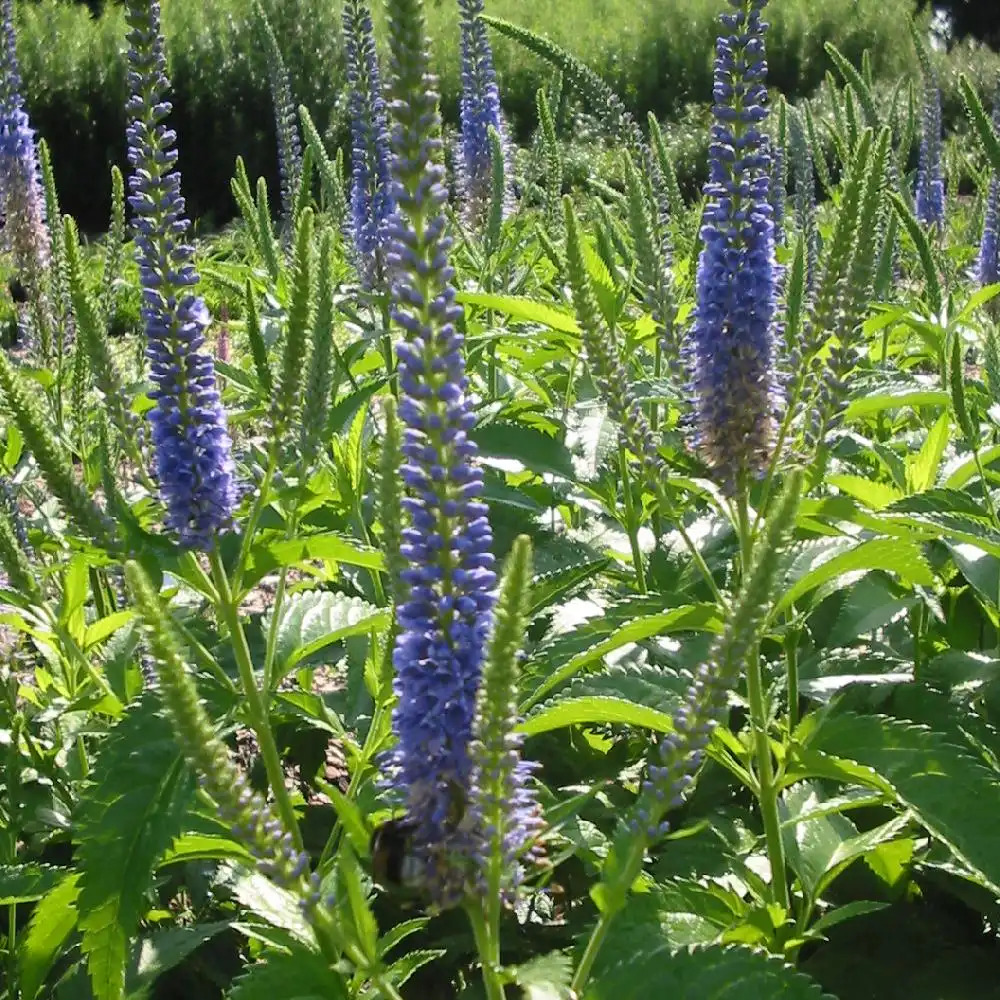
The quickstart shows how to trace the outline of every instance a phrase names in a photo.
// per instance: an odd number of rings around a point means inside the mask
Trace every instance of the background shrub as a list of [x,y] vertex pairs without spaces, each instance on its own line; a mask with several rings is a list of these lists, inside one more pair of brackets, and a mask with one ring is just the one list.
[[[277,182],[274,125],[262,48],[247,0],[163,0],[163,17],[185,191],[191,215],[208,225],[220,224],[234,212],[228,186],[236,155],[243,155],[250,173]],[[91,230],[104,229],[109,197],[109,164],[124,161],[125,25],[120,5],[109,2],[93,14],[94,5],[60,0],[33,0],[19,4],[19,41],[27,101],[34,125],[51,144],[62,205]],[[582,59],[620,93],[641,121],[649,110],[667,121],[692,120],[689,104],[705,105],[710,94],[717,0],[489,0],[489,12],[545,34]],[[767,13],[773,29],[768,42],[771,85],[793,99],[812,93],[830,67],[822,45],[831,40],[856,64],[868,48],[876,75],[890,80],[916,69],[905,23],[916,7],[912,0],[774,0]],[[346,141],[343,59],[340,40],[341,0],[263,0],[289,69],[295,101],[306,104],[333,146]],[[493,39],[505,109],[516,135],[523,140],[534,126],[534,92],[552,73],[544,62],[503,37]],[[455,122],[460,84],[455,0],[437,0],[428,10],[445,119]],[[374,3],[378,33],[384,32],[380,4]],[[946,108],[956,113],[959,103],[946,95]]]

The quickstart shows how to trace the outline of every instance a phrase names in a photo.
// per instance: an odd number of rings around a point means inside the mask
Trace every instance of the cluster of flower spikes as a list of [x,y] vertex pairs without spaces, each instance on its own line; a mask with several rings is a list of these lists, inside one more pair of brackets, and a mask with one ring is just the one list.
[[509,146],[502,113],[492,51],[483,18],[484,0],[458,0],[460,19],[460,54],[462,85],[460,104],[461,150],[457,170],[460,194],[466,219],[472,222],[481,221],[487,213],[492,198],[493,184],[492,148],[489,137],[490,128],[495,130],[501,141],[501,149],[505,159],[509,159]]
[[50,235],[45,222],[45,204],[39,177],[39,168],[34,131],[31,127],[22,96],[22,86],[16,50],[16,38],[13,17],[13,0],[0,0],[0,149],[0,203],[3,215],[3,241],[13,255],[19,278],[29,293],[37,298],[43,295],[43,284],[50,257]]
[[475,447],[468,435],[474,423],[458,319],[444,210],[446,202],[436,81],[430,74],[422,0],[388,0],[392,80],[390,107],[394,198],[398,208],[389,259],[393,317],[405,334],[397,345],[400,419],[403,428],[402,503],[407,522],[401,534],[400,600],[397,610],[398,635],[394,653],[396,706],[392,720],[398,743],[390,763],[394,786],[403,798],[427,892],[437,906],[454,905],[470,888],[470,861],[476,857],[467,818],[477,694],[497,595],[488,507],[481,501],[482,471],[474,465]]
[[915,197],[915,210],[918,220],[925,225],[943,226],[945,212],[945,189],[942,171],[942,119],[941,94],[935,78],[927,72],[924,84],[924,102]]
[[127,6],[129,83],[131,94],[126,107],[130,122],[128,126],[129,194],[142,291],[142,311],[155,407],[150,411],[156,475],[166,510],[166,523],[186,548],[211,549],[217,534],[229,526],[236,501],[232,447],[218,390],[212,356],[202,349],[210,319],[204,301],[192,292],[199,279],[192,262],[193,249],[183,241],[188,227],[176,164],[175,134],[163,125],[171,106],[164,98],[167,85],[159,6],[154,0],[131,0]]
[[350,203],[348,227],[360,279],[363,287],[371,291],[385,277],[385,258],[396,208],[393,200],[387,115],[380,78],[370,10],[365,0],[345,0],[343,15],[352,149]]
[[[985,208],[983,232],[975,269],[976,280],[983,286],[1000,281],[1000,172],[994,170],[990,181]],[[995,131],[1000,135],[1000,85],[998,85],[995,98],[992,123]]]
[[714,71],[714,103],[702,238],[705,243],[697,265],[695,318],[686,347],[695,399],[694,444],[728,490],[767,470],[780,395],[774,362],[776,301],[779,275],[775,259],[773,209],[769,198],[770,164],[762,124],[767,115],[764,35],[768,25],[760,17],[767,0],[727,0],[733,11],[719,15],[724,31],[718,38]]

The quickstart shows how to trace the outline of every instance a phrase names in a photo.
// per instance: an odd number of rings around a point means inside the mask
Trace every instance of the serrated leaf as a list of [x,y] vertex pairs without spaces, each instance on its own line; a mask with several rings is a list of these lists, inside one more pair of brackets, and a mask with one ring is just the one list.
[[219,873],[220,880],[229,887],[238,901],[246,908],[268,923],[292,935],[301,944],[313,952],[317,947],[314,932],[304,916],[297,896],[281,888],[255,870],[234,865],[224,865]]
[[9,905],[34,901],[43,897],[68,875],[67,870],[51,866],[38,864],[0,866],[0,905]]
[[935,481],[948,440],[951,423],[949,411],[944,411],[929,432],[921,449],[914,455],[907,457],[905,464],[908,493],[921,492],[931,487]]
[[494,294],[462,291],[456,294],[456,300],[459,304],[472,305],[502,313],[512,318],[538,324],[563,333],[579,336],[579,327],[574,315],[567,311],[559,310],[552,306],[528,297],[498,295]]
[[845,412],[844,419],[849,422],[866,416],[870,416],[886,410],[908,407],[916,408],[949,405],[951,395],[945,390],[919,386],[907,382],[887,386],[850,401]]
[[383,556],[379,551],[338,533],[320,533],[293,539],[277,538],[254,545],[251,549],[248,570],[243,580],[247,587],[252,586],[269,573],[285,567],[303,565],[313,560],[331,561],[373,570],[384,569]]
[[893,485],[854,475],[840,474],[830,476],[826,479],[829,485],[852,497],[872,510],[881,510],[903,497],[903,493]]
[[861,542],[851,539],[815,539],[794,549],[792,562],[785,576],[785,585],[772,613],[774,617],[786,610],[807,593],[839,577],[854,573],[881,570],[894,573],[907,583],[933,586],[934,577],[918,545],[904,539],[877,538]]
[[637,618],[620,624],[609,634],[604,635],[579,650],[580,638],[585,638],[583,630],[579,630],[556,650],[551,647],[536,649],[535,657],[547,656],[548,674],[519,708],[522,714],[536,704],[551,691],[568,681],[585,667],[628,644],[652,637],[690,630],[718,632],[722,629],[722,621],[715,605],[699,605],[688,605]]
[[251,967],[235,984],[227,995],[228,1000],[324,1000],[346,1000],[349,995],[345,981],[340,973],[330,968],[326,960],[310,951],[296,950],[290,954],[269,952],[263,961]]
[[[293,669],[300,663],[327,646],[354,635],[365,634],[374,629],[381,629],[388,622],[391,613],[388,609],[376,607],[359,598],[339,593],[320,591],[313,591],[293,595],[283,604],[276,640],[276,662],[282,675]],[[265,617],[265,630],[270,629],[272,616]]]
[[190,926],[171,927],[152,933],[138,942],[133,954],[127,979],[127,994],[130,1000],[145,996],[162,974],[173,968],[198,948],[218,934],[232,926],[230,920],[210,923],[201,923]]
[[388,966],[386,971],[387,977],[397,986],[401,986],[421,968],[433,961],[448,954],[447,949],[417,949],[409,952]]
[[553,473],[571,481],[575,481],[575,472],[571,456],[565,445],[554,437],[536,428],[514,423],[495,422],[478,426],[470,435],[477,445],[481,459],[498,458],[516,461],[525,468],[537,473]]
[[40,900],[35,909],[21,942],[18,954],[19,984],[23,1000],[34,1000],[65,943],[76,927],[77,919],[76,901],[79,893],[79,875],[74,874],[65,878]]
[[584,1000],[647,1000],[651,997],[669,997],[673,1000],[782,1000],[819,1000],[824,995],[816,983],[779,960],[740,947],[709,947],[674,952],[665,941],[657,947],[624,956],[616,955],[616,962],[593,981],[584,994]]
[[672,718],[670,714],[643,706],[618,697],[592,695],[588,696],[562,698],[541,707],[517,727],[518,731],[527,735],[532,735],[572,725],[615,723],[636,726],[659,732],[668,732],[673,730]]
[[991,608],[997,609],[1000,602],[1000,559],[969,543],[946,543],[959,570],[966,579]]
[[571,995],[570,986],[573,965],[570,956],[560,952],[555,952],[545,955],[540,955],[514,969],[514,983],[522,989],[523,1000],[570,1000]]
[[155,865],[179,832],[195,785],[173,736],[172,726],[154,697],[148,696],[124,716],[101,745],[91,776],[92,783],[82,795],[73,826],[81,875],[78,907],[84,952],[96,1000],[119,1000],[123,996],[129,938],[134,934],[145,905],[145,897]]
[[531,584],[529,614],[534,615],[595,575],[607,566],[610,560],[606,557],[584,559],[534,577]]
[[901,805],[912,810],[921,823],[952,850],[959,860],[980,876],[993,892],[1000,892],[1000,827],[983,821],[983,804],[1000,799],[1000,777],[971,755],[949,743],[930,728],[880,716],[863,716],[846,713],[827,718],[808,742],[808,751],[862,766],[864,771],[855,773],[868,785],[887,787]]

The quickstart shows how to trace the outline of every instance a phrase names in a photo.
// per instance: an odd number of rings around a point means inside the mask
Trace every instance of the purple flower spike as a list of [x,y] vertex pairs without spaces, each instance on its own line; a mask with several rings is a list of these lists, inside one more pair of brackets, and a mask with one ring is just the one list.
[[921,223],[941,228],[944,222],[945,204],[945,190],[942,172],[942,122],[941,93],[934,78],[928,77],[925,82],[925,96],[915,198],[916,216]]
[[[975,277],[980,285],[988,285],[1000,281],[1000,245],[998,241],[1000,230],[1000,173],[994,171],[989,187],[985,209],[983,233],[976,265]],[[1000,86],[998,86],[994,104],[992,125],[995,131],[1000,132]]]
[[368,4],[360,0],[346,0],[343,15],[352,142],[352,175],[348,226],[362,287],[370,290],[384,278],[385,258],[395,206],[391,193],[390,155],[386,107],[382,94],[371,16]]
[[475,421],[469,396],[461,335],[455,325],[462,313],[456,303],[444,210],[446,204],[436,81],[430,74],[422,0],[388,0],[392,77],[391,104],[394,198],[398,208],[388,262],[392,277],[392,315],[406,335],[398,345],[399,416],[404,427],[402,478],[405,487],[403,506],[407,518],[400,551],[407,565],[401,574],[403,601],[397,609],[398,637],[394,653],[396,705],[393,722],[398,741],[393,761],[394,777],[415,827],[414,846],[425,864],[427,889],[437,904],[449,905],[462,895],[466,878],[464,816],[472,767],[469,752],[485,646],[492,622],[496,582],[488,508],[479,498],[483,488],[482,472],[473,463],[475,447],[468,434]]
[[130,205],[135,213],[132,224],[142,287],[142,310],[155,406],[150,412],[156,473],[167,512],[166,523],[185,547],[211,549],[217,534],[230,524],[236,498],[231,446],[211,355],[201,350],[210,318],[203,300],[192,293],[199,279],[192,262],[193,248],[183,241],[189,225],[184,213],[174,134],[164,124],[171,106],[163,97],[168,87],[158,4],[153,0],[130,0],[127,8],[129,84],[132,94],[127,104]]
[[770,162],[762,124],[767,115],[766,69],[764,36],[767,26],[760,17],[767,0],[727,0],[734,11],[719,16],[725,32],[717,40],[709,170],[702,236],[705,244],[698,262],[694,322],[688,347],[695,397],[695,445],[728,489],[765,472],[773,439],[779,394],[774,367],[776,297],[779,272],[775,261],[773,208],[770,202]]
[[492,200],[493,171],[489,129],[493,128],[500,138],[505,159],[509,160],[509,148],[505,124],[503,120],[492,52],[485,25],[480,16],[484,10],[484,0],[458,0],[460,14],[462,95],[460,103],[461,149],[458,172],[460,192],[467,220],[471,223],[482,221]]
[[[50,237],[45,221],[45,205],[39,177],[39,166],[34,133],[25,110],[17,55],[12,0],[0,0],[0,150],[0,207],[2,211],[4,244],[13,254],[19,278],[44,311],[44,278],[50,259]],[[44,321],[49,317],[43,315],[38,318]]]

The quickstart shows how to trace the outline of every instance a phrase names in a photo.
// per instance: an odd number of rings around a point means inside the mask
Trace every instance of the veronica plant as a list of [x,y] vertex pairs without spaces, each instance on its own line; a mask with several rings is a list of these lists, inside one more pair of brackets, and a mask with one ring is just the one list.
[[778,271],[775,260],[773,209],[769,198],[770,164],[762,124],[767,115],[766,102],[764,35],[767,26],[760,17],[767,0],[728,0],[733,11],[720,16],[724,31],[717,41],[709,169],[702,235],[705,244],[698,261],[695,314],[689,342],[694,408],[695,445],[727,489],[740,491],[767,469],[775,432],[775,415],[781,401],[775,369],[775,320]]
[[395,780],[415,827],[415,844],[427,867],[429,892],[439,903],[454,903],[465,890],[465,868],[451,857],[465,852],[463,819],[471,772],[470,744],[477,692],[496,594],[487,506],[478,499],[483,487],[482,473],[473,463],[475,447],[467,434],[474,424],[458,321],[443,209],[447,196],[439,156],[441,149],[435,80],[429,75],[423,9],[419,0],[393,0],[388,4],[392,66],[391,105],[394,196],[399,209],[388,261],[393,275],[393,318],[406,334],[397,347],[404,464],[400,471],[407,490],[402,505],[410,523],[402,535],[404,602],[397,608],[398,636],[394,657],[398,703],[392,719],[399,743],[392,760]]
[[492,51],[483,18],[484,0],[458,0],[461,47],[462,92],[460,106],[461,146],[458,167],[459,189],[465,215],[470,224],[482,223],[492,202],[494,165],[489,133],[492,128],[499,138],[503,158],[509,161],[509,148],[501,108]]
[[23,289],[23,300],[30,305],[28,310],[38,338],[42,361],[48,361],[51,348],[52,320],[47,284],[50,255],[50,234],[45,222],[45,202],[40,181],[39,164],[34,132],[24,105],[13,17],[13,0],[2,0],[0,7],[0,145],[0,207],[3,219],[3,242],[14,258],[17,282]]
[[[1000,280],[1000,171],[994,169],[991,174],[984,213],[983,230],[975,268],[976,279],[982,285],[992,284]],[[1000,135],[1000,86],[998,86],[995,97],[992,121],[994,132]]]
[[363,0],[346,0],[343,12],[343,23],[347,69],[351,134],[351,176],[348,226],[361,286],[370,290],[385,282],[385,260],[395,207],[391,191],[390,156],[387,117],[378,64],[369,5]]
[[945,208],[945,188],[942,170],[942,117],[940,88],[933,73],[926,67],[924,73],[924,99],[921,136],[915,196],[915,213],[920,223],[940,229],[943,225]]
[[166,509],[166,524],[186,547],[213,549],[219,534],[230,526],[235,504],[234,469],[225,414],[218,392],[212,355],[202,349],[210,319],[205,303],[193,291],[199,277],[192,262],[194,250],[184,240],[188,227],[176,164],[175,135],[164,124],[171,107],[164,97],[168,85],[158,3],[135,0],[127,7],[129,80],[132,95],[128,102],[129,201],[134,213],[132,224],[143,291],[142,313],[156,406],[150,413],[157,480]]

